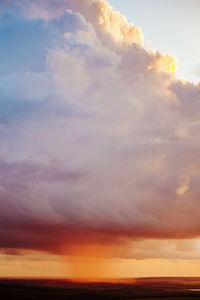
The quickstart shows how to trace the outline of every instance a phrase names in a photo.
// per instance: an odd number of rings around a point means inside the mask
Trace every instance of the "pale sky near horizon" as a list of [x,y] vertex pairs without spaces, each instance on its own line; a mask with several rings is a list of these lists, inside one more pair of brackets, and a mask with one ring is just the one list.
[[200,40],[198,35],[200,28],[200,0],[167,0],[163,1],[157,0],[124,0],[126,1],[118,0],[107,0],[111,5],[122,14],[126,16],[127,20],[137,26],[139,26],[144,34],[144,39],[149,43],[148,47],[172,54],[176,57],[179,65],[178,72],[178,77],[182,78],[182,79],[196,83],[200,82]]

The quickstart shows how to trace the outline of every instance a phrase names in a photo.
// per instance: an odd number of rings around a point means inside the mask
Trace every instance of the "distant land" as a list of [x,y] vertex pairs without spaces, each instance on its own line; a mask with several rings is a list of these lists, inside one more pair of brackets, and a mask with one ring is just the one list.
[[183,277],[166,277],[162,278],[149,278],[127,279],[121,279],[108,282],[78,282],[61,279],[12,279],[0,278],[0,299],[4,300],[11,299],[17,300],[40,299],[56,300],[65,299],[93,299],[99,300],[106,299],[110,300],[115,299],[122,300],[135,299],[139,300],[141,299],[158,300],[162,299],[169,300],[181,300],[200,299],[200,278],[192,277],[187,278]]

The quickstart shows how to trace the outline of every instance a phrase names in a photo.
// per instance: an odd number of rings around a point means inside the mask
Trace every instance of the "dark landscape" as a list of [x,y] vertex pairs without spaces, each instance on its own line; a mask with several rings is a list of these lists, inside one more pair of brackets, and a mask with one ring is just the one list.
[[119,280],[111,282],[88,282],[90,283],[67,281],[69,280],[39,279],[0,279],[0,299],[4,300],[11,299],[46,299],[50,300],[69,299],[120,299],[120,300],[127,299],[146,299],[153,300],[166,299],[179,300],[200,299],[200,278],[164,278],[153,278],[135,279]]

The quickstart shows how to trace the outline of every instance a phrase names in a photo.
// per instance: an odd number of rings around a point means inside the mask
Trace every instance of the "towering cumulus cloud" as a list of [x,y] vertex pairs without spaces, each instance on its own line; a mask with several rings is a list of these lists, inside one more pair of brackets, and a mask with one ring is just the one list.
[[[116,257],[152,257],[152,251],[146,251],[145,247],[156,248],[158,244],[158,239],[191,239],[200,236],[200,185],[200,135],[199,121],[200,107],[200,87],[176,78],[176,60],[171,55],[145,49],[143,35],[140,28],[128,23],[124,17],[110,7],[105,1],[95,0],[10,0],[1,2],[0,11],[0,161],[0,249],[42,250],[54,253],[72,254],[86,247],[93,249],[99,245],[99,252]],[[159,258],[173,255],[165,253],[161,251]]]

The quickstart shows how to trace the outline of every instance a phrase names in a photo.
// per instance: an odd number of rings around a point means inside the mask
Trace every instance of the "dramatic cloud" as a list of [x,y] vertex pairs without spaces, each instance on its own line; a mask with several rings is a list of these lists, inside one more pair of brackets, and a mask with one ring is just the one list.
[[[176,247],[169,248],[169,253],[163,250],[153,251],[159,247],[157,239],[162,239],[165,247],[166,239],[190,239],[200,236],[199,200],[200,194],[200,136],[199,123],[200,105],[200,87],[176,78],[176,61],[173,56],[145,49],[143,38],[140,28],[128,23],[125,18],[111,8],[105,1],[95,0],[39,0],[35,1],[18,0],[1,3],[0,26],[0,112],[0,249],[22,249],[43,250],[55,253],[73,254],[86,245],[101,245],[101,252],[108,256],[131,257],[139,258],[150,257],[171,257],[173,252],[176,256],[184,257]],[[146,247],[152,250],[146,250],[144,244],[147,238]]]

